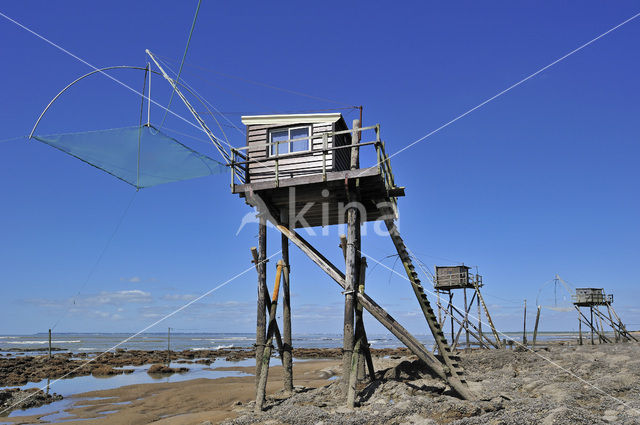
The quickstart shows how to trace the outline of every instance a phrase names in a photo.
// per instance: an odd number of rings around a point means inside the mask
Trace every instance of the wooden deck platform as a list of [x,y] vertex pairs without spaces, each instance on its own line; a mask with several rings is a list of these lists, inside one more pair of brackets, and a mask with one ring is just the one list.
[[282,178],[277,181],[261,181],[253,183],[241,184],[233,186],[233,192],[247,199],[248,204],[254,206],[251,202],[249,194],[259,195],[262,200],[274,211],[288,210],[291,218],[296,218],[290,222],[296,228],[332,225],[346,223],[346,205],[353,200],[348,198],[348,188],[355,189],[358,193],[361,205],[362,221],[374,221],[381,218],[382,214],[375,202],[381,200],[387,202],[395,203],[395,198],[404,196],[404,187],[398,187],[388,190],[383,177],[378,167],[352,170],[327,172],[325,179],[322,174],[316,174],[287,178]]

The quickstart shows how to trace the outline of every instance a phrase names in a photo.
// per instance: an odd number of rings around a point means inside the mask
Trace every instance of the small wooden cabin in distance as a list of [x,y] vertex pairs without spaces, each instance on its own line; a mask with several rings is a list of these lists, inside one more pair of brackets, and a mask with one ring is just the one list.
[[602,288],[576,288],[575,293],[572,297],[574,301],[574,305],[579,306],[588,306],[605,305],[613,303],[613,294],[605,294],[604,289]]
[[[343,381],[348,406],[354,406],[357,376],[354,366],[359,363],[359,353],[363,352],[372,376],[373,369],[362,318],[362,308],[367,311],[401,341],[437,375],[444,379],[464,399],[474,398],[467,385],[459,360],[448,344],[419,279],[411,258],[395,223],[397,216],[397,197],[404,196],[404,188],[396,186],[384,142],[380,139],[380,125],[361,127],[357,119],[350,130],[340,113],[324,114],[290,114],[243,116],[242,121],[246,126],[246,147],[231,149],[231,190],[260,212],[258,247],[252,251],[258,274],[258,300],[256,338],[256,411],[262,409],[273,336],[282,354],[286,391],[293,390],[291,367],[291,316],[289,294],[289,240],[299,248],[344,290],[345,304],[343,335]],[[383,220],[404,266],[407,276],[437,346],[440,357],[434,355],[364,291],[366,262],[362,259],[360,226],[363,221]],[[345,260],[343,273],[294,229],[346,223],[347,233],[342,245]],[[272,301],[269,300],[267,284],[267,219],[282,235],[282,258],[278,263]],[[281,275],[283,296],[282,333],[280,338],[275,309]],[[270,317],[268,330],[266,324],[266,311]]]

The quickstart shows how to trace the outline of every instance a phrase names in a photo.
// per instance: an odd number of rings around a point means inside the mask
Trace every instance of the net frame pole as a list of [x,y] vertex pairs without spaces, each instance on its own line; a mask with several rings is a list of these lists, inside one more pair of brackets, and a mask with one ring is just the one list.
[[228,165],[232,163],[228,153],[210,129],[178,87],[178,83],[168,75],[156,59],[154,55],[147,49],[145,51],[156,65],[164,77],[170,84],[173,88],[197,122],[218,151],[223,157]]

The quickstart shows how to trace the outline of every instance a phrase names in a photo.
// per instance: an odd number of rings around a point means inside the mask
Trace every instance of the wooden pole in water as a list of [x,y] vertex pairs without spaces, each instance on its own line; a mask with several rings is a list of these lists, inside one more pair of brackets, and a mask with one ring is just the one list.
[[168,331],[167,348],[167,367],[170,367],[171,360],[170,343],[170,327],[168,327]]
[[[290,295],[290,275],[289,252],[289,239],[283,234],[281,234],[281,242],[283,269],[282,268],[283,280],[282,288],[283,292],[283,360],[284,372],[284,390],[288,392],[293,392],[294,388],[293,383],[292,356],[292,337],[291,318]],[[283,209],[281,216],[281,221],[284,226],[288,226],[289,220],[289,210]]]
[[526,348],[527,344],[526,327],[526,298],[524,301],[524,309],[523,328],[523,332],[522,343]]
[[48,356],[50,360],[52,357],[52,331],[50,328],[48,331]]
[[541,306],[539,305],[538,304],[537,309],[536,318],[534,328],[533,337],[533,341],[532,346],[535,347],[537,338],[537,333],[538,329],[539,321],[541,310]]
[[257,314],[256,337],[256,347],[255,351],[256,361],[256,386],[258,385],[262,366],[262,359],[265,346],[266,334],[266,314],[265,310],[266,286],[266,280],[267,276],[266,269],[266,259],[267,237],[266,217],[261,213],[259,216],[259,231],[258,254],[259,259],[258,268],[258,281]]
[[258,385],[256,393],[256,399],[255,412],[261,412],[264,404],[267,384],[270,358],[273,346],[272,344],[276,321],[277,303],[284,262],[280,260],[277,265],[275,285],[271,302],[271,306],[269,314],[269,325],[267,333],[267,337],[263,352],[261,371],[258,382]]

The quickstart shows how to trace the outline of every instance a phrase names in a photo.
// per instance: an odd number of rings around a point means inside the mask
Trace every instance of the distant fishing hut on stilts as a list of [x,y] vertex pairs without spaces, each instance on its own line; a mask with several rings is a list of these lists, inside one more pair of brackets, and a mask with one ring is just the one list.
[[[348,406],[354,406],[357,389],[358,362],[366,361],[371,380],[374,374],[362,319],[362,309],[366,310],[391,332],[462,398],[473,399],[457,357],[452,351],[426,296],[412,261],[396,226],[398,197],[404,196],[404,188],[396,186],[384,142],[380,139],[380,125],[361,127],[357,119],[350,130],[340,113],[323,114],[264,115],[241,117],[247,128],[247,146],[231,150],[231,190],[259,211],[259,244],[253,255],[258,273],[257,326],[256,343],[256,411],[262,410],[273,339],[277,342],[284,368],[285,390],[293,391],[291,324],[288,241],[292,242],[336,282],[342,288],[345,299],[343,335],[343,383]],[[364,221],[384,221],[407,275],[437,346],[439,358],[429,351],[364,291],[364,271],[367,261],[362,257],[360,227]],[[345,272],[333,264],[298,233],[297,228],[347,224],[346,242],[341,243],[345,258]],[[282,257],[276,266],[276,282],[270,300],[267,285],[267,221],[271,222],[282,235]],[[276,312],[280,281],[283,294],[282,333],[276,321]],[[364,166],[360,164],[361,150],[370,149],[366,154],[374,160]],[[371,140],[362,140],[372,135]]]
[[[444,329],[447,321],[450,320],[450,329],[453,350],[460,345],[459,340],[464,330],[465,336],[465,349],[471,348],[470,336],[475,340],[475,344],[482,348],[501,348],[500,338],[496,330],[480,290],[483,285],[481,275],[471,273],[470,267],[463,265],[458,266],[435,266],[435,279],[434,286],[437,296],[438,318],[441,328]],[[454,305],[453,299],[455,290],[463,290],[463,311]],[[494,338],[492,341],[482,330],[482,313],[483,309]],[[477,305],[477,321],[470,320],[470,313],[475,301]],[[471,290],[471,297],[469,300],[467,290]],[[445,301],[441,301],[441,295],[444,295]],[[458,327],[457,333],[455,329],[457,323]]]
[[[576,288],[573,298],[573,304],[578,314],[579,336],[578,344],[583,345],[583,340],[582,325],[585,325],[590,335],[591,344],[595,345],[594,333],[597,335],[599,343],[605,343],[633,341],[639,341],[632,334],[628,332],[625,326],[613,308],[613,294],[605,294],[604,288]],[[605,334],[605,324],[613,330],[614,340]],[[589,310],[589,318],[584,314],[580,308],[587,307]],[[600,307],[605,307],[607,315],[600,310]]]

